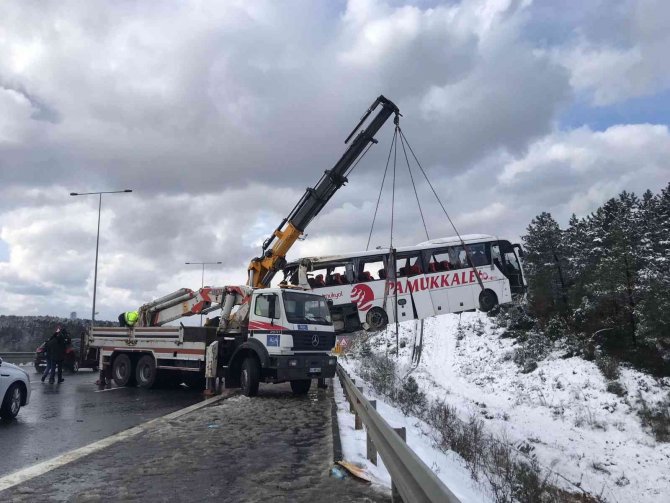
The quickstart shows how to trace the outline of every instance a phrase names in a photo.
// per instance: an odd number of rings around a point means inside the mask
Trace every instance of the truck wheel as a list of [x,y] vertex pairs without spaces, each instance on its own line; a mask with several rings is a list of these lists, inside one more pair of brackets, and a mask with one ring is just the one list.
[[130,357],[123,353],[116,356],[113,363],[112,370],[112,376],[117,386],[134,386],[136,382],[134,371]]
[[383,330],[387,326],[388,322],[388,317],[386,313],[382,308],[378,307],[372,307],[368,312],[366,316],[366,320],[368,327],[368,331],[376,331]]
[[4,419],[13,419],[17,416],[21,406],[21,402],[23,401],[23,393],[18,383],[14,383],[8,389],[3,399],[0,409],[0,416]]
[[303,395],[307,393],[310,389],[312,380],[310,379],[306,379],[302,380],[296,380],[290,381],[292,392],[296,395]]
[[243,363],[240,376],[240,381],[242,392],[244,395],[249,397],[256,396],[258,391],[260,378],[260,370],[259,365],[255,358],[251,357],[247,357]]
[[155,380],[156,382],[157,372],[155,358],[151,355],[144,355],[138,360],[135,371],[136,380],[139,387],[145,388],[149,388],[153,387]]
[[486,289],[480,293],[479,300],[480,310],[484,312],[488,312],[494,309],[498,304],[498,299],[496,294],[492,290]]

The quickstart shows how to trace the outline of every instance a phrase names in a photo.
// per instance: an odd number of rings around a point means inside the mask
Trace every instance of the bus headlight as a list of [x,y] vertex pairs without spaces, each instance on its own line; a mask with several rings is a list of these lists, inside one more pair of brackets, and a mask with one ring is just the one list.
[[288,362],[288,366],[291,367],[297,367],[298,365],[298,360],[296,359],[289,359]]

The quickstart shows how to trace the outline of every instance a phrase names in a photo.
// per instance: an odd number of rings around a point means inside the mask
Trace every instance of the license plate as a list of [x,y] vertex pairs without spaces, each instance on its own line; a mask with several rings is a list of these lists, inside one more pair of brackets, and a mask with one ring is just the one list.
[[317,373],[321,372],[321,368],[319,367],[312,367],[314,368],[309,368],[309,373]]

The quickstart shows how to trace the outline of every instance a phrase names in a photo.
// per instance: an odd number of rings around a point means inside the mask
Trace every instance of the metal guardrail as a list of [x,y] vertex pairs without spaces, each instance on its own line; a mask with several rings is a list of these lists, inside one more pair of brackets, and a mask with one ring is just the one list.
[[338,364],[338,374],[352,409],[356,416],[356,426],[358,430],[361,421],[366,426],[368,441],[368,458],[372,450],[376,462],[376,451],[380,454],[382,459],[392,478],[393,493],[397,492],[404,502],[409,503],[429,502],[434,503],[460,503],[460,501],[435,474],[405,443],[404,438],[388,424],[376,410],[376,402],[370,402],[363,395],[361,391],[349,377],[344,369]]
[[35,357],[35,351],[31,352],[0,352],[0,357],[4,361],[11,363],[29,363],[33,361]]

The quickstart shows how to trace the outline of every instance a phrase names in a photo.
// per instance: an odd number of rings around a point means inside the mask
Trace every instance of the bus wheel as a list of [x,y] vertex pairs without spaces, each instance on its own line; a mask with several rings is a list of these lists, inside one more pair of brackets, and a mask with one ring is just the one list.
[[372,307],[368,312],[366,316],[366,320],[368,327],[368,331],[378,331],[383,329],[387,326],[388,322],[388,317],[386,313],[382,308],[378,307]]
[[112,376],[117,386],[133,386],[136,384],[133,366],[130,357],[127,355],[122,353],[117,355],[114,360],[112,368]]
[[494,309],[498,305],[498,301],[497,296],[492,290],[486,289],[480,293],[479,300],[480,310],[484,312],[488,312]]
[[245,396],[251,397],[256,395],[258,391],[260,378],[260,370],[259,365],[256,359],[252,357],[247,357],[243,363],[240,376],[240,381],[242,392]]
[[151,355],[143,355],[137,362],[135,374],[138,386],[145,388],[152,388],[157,378],[157,372],[155,358]]

